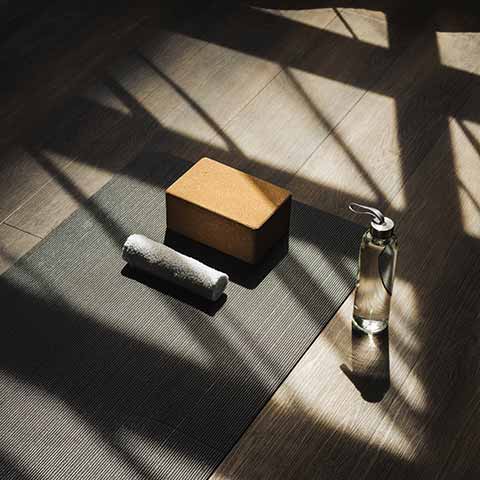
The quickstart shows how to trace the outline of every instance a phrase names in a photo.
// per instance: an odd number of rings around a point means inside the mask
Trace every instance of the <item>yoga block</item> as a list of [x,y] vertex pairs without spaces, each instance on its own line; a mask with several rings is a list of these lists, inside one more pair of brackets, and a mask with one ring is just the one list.
[[251,264],[259,263],[274,243],[288,234],[291,202],[291,193],[284,189],[208,158],[202,158],[166,190],[167,220],[167,228],[180,234]]

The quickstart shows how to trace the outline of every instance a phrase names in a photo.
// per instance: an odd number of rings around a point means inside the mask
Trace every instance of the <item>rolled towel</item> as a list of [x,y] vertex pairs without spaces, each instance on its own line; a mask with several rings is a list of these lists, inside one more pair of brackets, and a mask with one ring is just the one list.
[[217,301],[225,289],[228,282],[228,276],[192,258],[182,254],[163,244],[154,241],[140,234],[133,234],[128,237],[123,247],[122,254],[123,259],[131,266],[175,284],[212,301]]

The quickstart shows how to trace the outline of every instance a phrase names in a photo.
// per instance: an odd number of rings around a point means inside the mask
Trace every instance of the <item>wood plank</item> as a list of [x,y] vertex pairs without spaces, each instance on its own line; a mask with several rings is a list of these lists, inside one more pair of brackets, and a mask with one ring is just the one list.
[[[431,111],[445,119],[437,122],[430,138],[421,138],[413,131],[426,123],[429,112],[404,102],[400,129],[411,117],[412,133],[401,132],[401,139],[410,139],[410,144],[400,147],[407,160],[405,185],[396,185],[386,196],[385,205],[391,202],[390,212],[398,222],[401,249],[389,333],[388,364],[377,347],[373,346],[373,361],[390,367],[379,376],[383,383],[390,376],[390,388],[380,401],[365,401],[362,383],[362,363],[358,364],[358,344],[351,336],[352,297],[345,303],[212,478],[351,478],[353,474],[358,478],[408,478],[419,474],[431,479],[439,474],[455,440],[460,450],[465,441],[477,452],[480,439],[478,428],[473,433],[467,426],[472,405],[478,397],[480,378],[478,351],[480,298],[478,292],[480,266],[479,259],[478,207],[480,163],[478,124],[469,126],[469,136],[453,121],[445,118],[455,107],[455,95],[472,96],[458,116],[470,118],[478,114],[480,91],[477,85],[462,86],[466,91],[460,92],[446,79],[437,78],[432,64],[414,65],[411,49],[409,62],[399,61],[397,65],[409,66],[409,72],[396,72],[403,89],[414,99],[421,98],[427,90],[442,82],[445,98],[436,100]],[[387,134],[380,119],[371,125],[368,120],[374,101],[367,97],[357,105],[366,117],[372,135],[358,122],[362,116],[352,113],[344,122],[351,130],[357,125],[348,145],[366,153],[358,157],[364,167],[381,151],[373,140]],[[358,174],[344,183],[342,162],[336,162],[338,173],[327,186],[327,192],[338,190],[345,200],[358,188]],[[439,42],[446,42],[454,55],[471,60],[471,36],[443,35]],[[318,206],[339,213],[340,203],[329,203],[313,189],[305,192],[303,198]],[[321,191],[323,169],[312,164],[303,170],[305,178],[313,171]],[[421,161],[421,152],[429,153],[421,165],[409,170],[409,162]],[[420,61],[429,58],[417,43],[415,51]],[[380,185],[390,182],[386,161]],[[460,195],[459,179],[468,182],[467,193]],[[463,465],[462,471],[478,472],[477,464]],[[293,192],[302,193],[301,184],[294,181]],[[348,136],[348,129],[341,124],[338,131]],[[465,438],[457,438],[460,424],[464,431]],[[468,461],[475,462],[474,455],[460,455]],[[420,83],[408,82],[409,73]],[[374,195],[363,186],[362,195]],[[393,117],[387,128],[397,126]],[[322,158],[329,159],[326,150]],[[480,47],[478,36],[475,49]]]
[[[73,98],[66,104],[65,109],[49,121],[42,132],[37,132],[36,139],[24,147],[19,147],[20,154],[1,157],[5,184],[0,196],[0,203],[4,219],[14,224],[18,214],[22,219],[25,211],[30,211],[29,220],[25,224],[27,231],[39,236],[44,236],[53,226],[47,230],[37,229],[33,226],[41,223],[42,212],[46,215],[52,215],[52,225],[57,225],[61,220],[54,219],[55,215],[65,219],[79,203],[70,199],[75,187],[74,181],[70,193],[58,189],[59,185],[68,186],[70,177],[79,179],[91,194],[99,188],[135,154],[135,141],[142,145],[151,133],[152,125],[147,119],[132,120],[126,107],[103,85],[99,84],[88,90],[84,97]],[[44,210],[45,205],[37,202],[38,198],[46,198],[50,204],[50,210]],[[62,200],[55,195],[60,195],[66,202],[62,208]],[[98,172],[98,179],[95,178],[94,170]],[[109,168],[110,175],[105,174]]]
[[[186,36],[175,31],[175,25],[167,26],[162,21],[155,22],[151,22],[144,27],[145,32],[143,41],[139,43],[134,49],[111,65],[106,65],[106,75],[148,111],[151,111],[150,102],[146,99],[152,94],[161,105],[161,109],[152,113],[160,121],[170,109],[177,106],[177,99],[169,85],[151,67],[148,62],[159,63],[165,75],[174,76],[183,71],[201,50],[207,46],[207,42]],[[192,31],[209,28],[221,28],[223,23],[229,14],[230,9],[220,6],[220,8],[213,7],[205,8],[198,14],[184,20],[185,28]]]
[[[79,204],[106,183],[112,175],[124,166],[146,142],[159,126],[140,106],[140,102],[150,93],[148,88],[144,89],[135,101],[129,101],[129,91],[110,89],[126,80],[125,87],[138,92],[145,82],[145,76],[137,72],[138,64],[132,64],[132,56],[128,55],[115,63],[110,72],[112,78],[109,83],[98,82],[81,95],[69,99],[63,107],[54,112],[30,141],[28,147],[34,155],[27,155],[32,165],[44,172],[43,177],[34,183],[37,177],[34,170],[29,178],[30,183],[23,188],[18,174],[22,164],[17,167],[11,158],[3,158],[3,164],[8,174],[3,178],[16,180],[5,192],[5,199],[2,203],[5,219],[16,209],[25,198],[38,194],[37,198],[26,204],[25,209],[9,220],[16,225],[19,218],[27,220],[21,222],[28,230],[43,237],[77,208]],[[151,36],[147,43],[147,49],[159,48],[168,58],[172,58],[179,47],[174,40],[178,40],[178,36],[173,34],[174,39],[167,40],[167,32],[150,24]],[[202,44],[198,41],[191,41],[188,46],[181,42],[180,47],[189,47],[192,52],[196,51],[195,43]],[[47,228],[42,227],[42,220],[45,216],[51,220]],[[51,183],[40,193],[40,188],[57,176],[55,182]],[[41,198],[48,199],[42,203]]]
[[[339,37],[318,27],[314,21],[316,9],[307,4],[302,12],[294,12],[299,9],[298,5],[291,10],[285,10],[254,8],[250,9],[252,23],[262,26],[264,31],[267,26],[270,33],[267,43],[260,36],[259,41],[251,42],[246,42],[242,35],[225,36],[213,29],[194,31],[186,29],[178,30],[183,34],[204,40],[210,43],[227,48],[232,51],[241,52],[246,55],[254,56],[278,64],[285,64],[282,55],[282,50],[290,33],[294,31],[297,38],[314,36],[319,41],[327,42],[336,39],[337,43],[350,49],[350,55],[355,56],[358,48],[360,52],[363,46],[355,39],[350,36]],[[293,68],[300,68],[300,62],[301,56],[294,56],[288,63]],[[360,88],[368,87],[368,83],[355,85]],[[372,48],[380,50],[385,48],[372,45]],[[277,45],[275,49],[264,47],[269,45]],[[302,68],[312,66],[303,63]],[[309,12],[309,16],[304,16],[304,12]],[[266,6],[272,6],[271,2]],[[320,5],[312,5],[318,8]],[[317,69],[314,73],[319,73]],[[327,75],[326,71],[322,74]]]
[[[53,12],[50,8],[42,17],[38,18],[34,28],[30,25],[13,36],[6,45],[2,45],[3,70],[10,73],[3,78],[4,92],[2,99],[0,143],[5,144],[17,139],[22,132],[28,131],[67,95],[79,88],[84,88],[85,83],[92,80],[94,71],[107,59],[111,58],[124,41],[131,39],[136,29],[146,18],[141,9],[128,15],[119,13],[115,15],[99,15],[96,10],[60,9]],[[36,105],[35,111],[31,110],[31,105]],[[70,54],[73,49],[76,55]]]
[[[28,165],[22,157],[2,156],[2,173],[6,188],[2,189],[1,218],[6,219],[25,199],[34,195],[57,174],[65,175],[65,170],[74,161],[93,165],[101,170],[110,168],[116,173],[134,154],[128,148],[119,155],[120,146],[135,140],[138,145],[134,152],[142,147],[158,127],[157,119],[153,120],[141,106],[141,102],[155,89],[159,89],[159,81],[149,83],[153,74],[133,56],[127,55],[113,64],[109,70],[107,83],[98,82],[81,94],[70,99],[61,108],[57,108],[29,140],[27,148],[44,153],[43,167],[38,161],[42,156],[34,160],[27,153]],[[205,46],[204,42],[190,39],[165,30],[165,19],[148,22],[144,28],[145,50],[165,59],[168,72],[178,69],[201,48]],[[37,235],[44,235],[77,207],[79,202],[71,199],[69,194],[58,189],[58,185],[52,184],[41,194],[51,199],[51,210],[43,204],[37,207],[36,200],[30,203],[35,209],[32,213],[33,217],[24,226],[34,229]],[[85,174],[84,184],[88,184],[87,191],[91,194],[109,179],[104,172],[100,170],[98,181],[94,179],[91,167],[81,168],[71,165],[69,175],[75,184],[75,178]],[[37,229],[42,213],[48,216],[56,211],[58,216],[49,229]],[[164,115],[178,104],[170,91],[165,91],[162,111]],[[32,174],[24,182],[21,175],[28,167]],[[208,8],[202,17],[205,23],[208,19]],[[111,89],[118,84],[124,89]],[[172,99],[169,108],[168,99]]]
[[[175,24],[195,14],[202,5],[205,9],[211,2],[195,5],[182,1],[168,2],[153,6],[147,2],[131,5],[118,5],[114,12],[108,5],[76,6],[55,2],[42,10],[34,21],[20,22],[0,46],[3,71],[9,73],[1,78],[3,88],[1,106],[2,129],[0,133],[0,144],[7,144],[29,133],[69,96],[84,89],[95,80],[96,76],[106,63],[117,57],[123,51],[134,48],[144,37],[160,26],[172,28]],[[36,107],[33,111],[31,105]]]
[[[57,121],[53,119],[35,142],[39,157],[57,178],[42,189],[7,220],[10,224],[43,237],[72,213],[83,202],[108,181],[111,176],[134,158],[146,145],[158,155],[167,153],[182,156],[193,161],[198,159],[202,150],[206,150],[208,140],[276,75],[280,66],[220,47],[187,42],[191,52],[179,58],[180,65],[169,64],[168,71],[173,79],[168,78],[153,64],[162,60],[158,57],[151,58],[128,56],[123,66],[116,64],[104,86],[98,86],[85,97],[72,100],[75,105],[64,110]],[[255,36],[269,34],[263,25],[253,24],[251,32],[246,30],[238,15],[242,14],[246,23],[252,14],[248,8],[230,15],[228,21],[219,22],[226,35],[232,35],[233,26],[238,36],[240,24],[246,41],[253,42]],[[297,38],[292,30],[283,50],[285,60],[307,48],[314,38]],[[313,16],[320,25],[328,23],[333,16],[331,10],[321,10]],[[58,165],[59,159],[67,157],[74,161],[66,166]],[[201,107],[187,95],[192,90],[201,101]],[[169,60],[175,55],[166,46],[164,50]],[[185,152],[193,146],[196,153],[189,156]],[[194,143],[188,136],[194,130]],[[144,52],[152,51],[151,43]],[[176,124],[182,125],[178,133]],[[267,42],[268,48],[276,48]],[[170,48],[176,48],[173,41]]]
[[64,169],[58,168],[48,154],[37,152],[36,157],[43,167],[51,173],[52,180],[41,189],[7,219],[9,224],[38,236],[44,237],[70,215],[92,195],[110,180],[114,174],[119,172],[130,160],[134,158],[150,133],[148,125],[142,122],[125,123],[122,129],[117,129],[108,142],[92,152],[88,162],[73,161]]
[[[155,149],[195,161],[206,153],[206,146],[215,135],[220,136],[222,148],[232,151],[235,147],[223,131],[226,124],[230,121],[280,72],[282,64],[287,64],[294,58],[298,58],[317,41],[318,34],[334,17],[332,9],[320,9],[281,14],[309,20],[315,27],[307,31],[295,29],[295,23],[279,26],[273,22],[264,22],[255,9],[240,7],[224,20],[221,29],[209,28],[222,41],[220,45],[216,43],[210,43],[196,55],[195,59],[187,64],[177,75],[172,76],[165,72],[161,60],[144,56],[156,76],[169,86],[169,95],[178,99],[178,106],[161,122],[164,129],[155,141]],[[157,111],[162,111],[164,100],[159,89],[148,100],[146,106],[153,116],[157,117]],[[243,47],[235,51],[222,45],[222,43],[229,44],[234,41]],[[206,145],[200,151],[191,149],[192,141]],[[242,50],[250,50],[255,48],[263,55],[245,54]],[[272,62],[264,58],[274,54],[278,62]],[[195,32],[185,29],[184,35],[195,35]]]
[[15,146],[8,149],[0,158],[0,223],[6,218],[32,195],[51,178],[48,172],[20,146]]
[[[480,467],[478,463],[478,444],[479,446],[478,434],[480,431],[480,396],[478,395],[474,398],[465,413],[465,418],[463,422],[463,428],[459,426],[459,434],[457,440],[454,444],[452,450],[443,467],[439,480],[447,480],[453,478],[478,478],[480,475]],[[470,415],[467,414],[471,411]]]
[[[379,79],[404,49],[410,33],[407,29],[397,32],[395,46],[391,49],[371,49],[370,44],[389,45],[389,32],[385,25],[379,27],[378,22],[361,16],[347,14],[348,19],[366,42],[351,57],[348,45],[336,42],[336,38],[349,37],[351,34],[342,21],[337,18],[319,32],[314,48],[310,49],[297,63],[298,67],[294,69],[284,65],[280,74],[251,102],[211,142],[214,147],[221,148],[229,140],[230,146],[220,160],[253,172],[268,180],[285,184],[318,147],[331,131],[363,96],[366,90],[351,85],[373,83]],[[324,38],[324,31],[331,32],[332,36]]]
[[387,21],[390,25],[393,22],[402,24],[409,23],[413,21],[420,21],[432,13],[433,9],[431,4],[427,1],[417,5],[414,10],[408,3],[392,0],[373,0],[366,2],[359,0],[347,0],[338,2],[337,14],[351,13],[368,17],[383,23]]
[[[33,143],[37,149],[43,148],[49,150],[48,156],[54,167],[62,172],[74,160],[87,158],[91,162],[94,156],[89,151],[91,144],[105,136],[106,131],[110,132],[121,119],[130,114],[129,109],[102,84],[98,83],[88,90],[82,96],[69,99],[63,107],[53,112],[50,118],[28,138],[27,151]],[[74,42],[82,42],[83,29],[99,30],[99,25],[93,26],[88,23],[93,19],[85,12],[79,12],[71,18],[67,15],[67,22],[60,22],[62,11],[52,13],[52,6],[45,10],[45,22],[55,25],[61,30],[55,33],[44,31],[40,20],[34,26],[25,21],[1,47],[4,52],[11,52],[2,60],[16,63],[21,58],[48,54],[48,60],[46,70],[62,69],[62,59],[67,45],[57,45],[58,35],[65,35]],[[44,167],[20,146],[15,146],[3,153],[0,159],[0,220],[6,219],[27,199],[32,196],[52,179],[52,172],[46,171]],[[20,87],[25,83],[35,95],[42,96],[41,102],[35,102],[36,108],[35,115],[44,107],[49,111],[56,103],[56,97],[48,98],[43,88],[32,87],[36,80],[26,73],[19,84],[11,92],[7,87],[4,92],[6,101],[2,103],[2,115],[21,115],[23,110],[28,110],[28,96],[23,96]],[[104,33],[110,43],[101,45],[105,51],[110,47],[120,47],[114,43],[118,39],[115,24],[102,24]],[[149,43],[151,48],[159,45],[158,38],[159,24],[165,25],[165,18],[145,24],[144,30],[157,35],[156,44]],[[171,43],[161,50],[167,55],[173,56]],[[27,68],[38,73],[37,57],[34,62]],[[67,31],[71,20],[78,27],[78,31]],[[73,70],[82,64],[82,76],[86,66],[77,58],[78,64],[72,66]],[[64,86],[70,88],[70,95],[75,89],[75,85],[67,81]],[[75,52],[80,56],[84,54],[83,45]],[[136,20],[127,16],[126,21],[135,25]],[[9,110],[9,100],[18,111]],[[51,44],[56,45],[53,52],[46,47]],[[37,43],[32,40],[36,35],[41,35]],[[76,56],[68,54],[68,63]],[[17,130],[23,129],[18,118]],[[101,41],[95,33],[93,40]],[[113,142],[117,139],[116,135],[111,135]],[[153,13],[160,16],[157,8]],[[20,50],[14,50],[15,45],[19,46]],[[50,82],[44,82],[50,88]],[[3,78],[4,83],[10,81]],[[98,104],[106,108],[98,108]]]
[[39,242],[40,238],[34,236],[7,225],[5,224],[0,224],[0,274],[4,273],[12,265]]
[[[361,471],[368,468],[368,476],[373,478],[380,473],[389,472],[390,478],[403,478],[410,473],[409,464],[421,465],[422,472],[428,477],[437,475],[444,460],[450,452],[460,426],[466,421],[473,397],[477,399],[480,382],[479,341],[480,335],[478,286],[480,282],[480,230],[466,232],[463,220],[465,208],[478,218],[480,212],[471,212],[471,199],[479,200],[480,153],[456,121],[451,118],[448,131],[442,137],[406,186],[412,198],[429,199],[417,202],[415,210],[409,209],[404,212],[400,221],[404,241],[403,260],[399,265],[399,275],[409,284],[410,296],[414,297],[416,304],[414,312],[405,312],[396,322],[409,330],[410,346],[405,335],[398,337],[398,355],[413,367],[402,387],[403,395],[395,398],[386,417],[379,424],[371,441],[389,451],[394,450],[409,461],[403,468],[391,470],[382,452],[367,466],[368,461],[362,458],[357,466]],[[478,84],[463,110],[477,113],[480,105],[480,88]],[[461,196],[459,180],[469,178],[471,184],[470,197]],[[470,133],[477,143],[480,139],[480,124],[470,124]],[[419,248],[425,231],[429,232],[428,249]],[[398,442],[398,431],[403,432],[409,442]],[[397,293],[397,303],[407,296],[401,288]],[[480,444],[480,430],[476,432],[477,451]]]
[[290,187],[300,199],[340,216],[348,216],[347,204],[354,200],[368,201],[383,209],[395,199],[393,206],[397,211],[405,208],[407,198],[399,193],[406,182],[447,127],[446,117],[455,114],[466,100],[473,79],[467,80],[462,74],[446,73],[439,57],[439,48],[462,60],[466,68],[472,68],[472,59],[478,55],[478,41],[472,40],[471,36],[452,33],[437,35],[430,24],[373,89],[388,92],[388,97],[369,91],[353,109],[348,116],[320,146],[300,170]]

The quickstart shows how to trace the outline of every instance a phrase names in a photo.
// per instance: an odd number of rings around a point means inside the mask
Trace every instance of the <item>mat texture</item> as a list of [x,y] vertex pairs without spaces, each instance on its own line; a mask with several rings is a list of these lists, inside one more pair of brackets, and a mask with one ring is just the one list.
[[222,297],[214,306],[156,280],[129,271],[121,257],[121,245],[129,233],[141,233],[160,241],[165,240],[164,189],[189,167],[183,163],[153,155],[129,167],[123,175],[117,176],[37,247],[0,278],[0,301],[2,305],[0,393],[0,478],[49,479],[83,478],[94,479],[208,478],[353,289],[358,245],[363,228],[294,201],[289,245],[281,245],[254,271],[221,255],[169,234],[165,242],[229,272],[233,280]]

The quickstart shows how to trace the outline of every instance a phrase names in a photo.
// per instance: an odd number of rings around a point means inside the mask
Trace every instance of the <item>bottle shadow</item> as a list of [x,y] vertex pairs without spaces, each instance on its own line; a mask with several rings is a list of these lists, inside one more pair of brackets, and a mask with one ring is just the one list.
[[364,400],[374,403],[380,402],[388,391],[390,387],[389,337],[388,328],[376,335],[368,335],[352,328],[351,341],[351,370],[343,363],[340,368],[358,390]]

